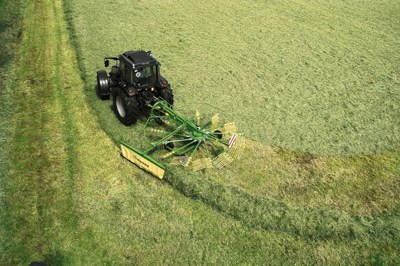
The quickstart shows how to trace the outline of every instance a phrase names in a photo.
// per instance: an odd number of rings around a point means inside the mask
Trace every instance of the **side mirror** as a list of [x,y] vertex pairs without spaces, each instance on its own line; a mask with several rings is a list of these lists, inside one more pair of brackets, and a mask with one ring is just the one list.
[[104,63],[105,67],[108,67],[109,65],[109,60],[107,59],[103,61],[105,62]]

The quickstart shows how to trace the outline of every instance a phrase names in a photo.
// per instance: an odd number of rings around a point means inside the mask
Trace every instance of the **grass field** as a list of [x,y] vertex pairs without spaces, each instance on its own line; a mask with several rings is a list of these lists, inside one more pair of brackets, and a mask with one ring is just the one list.
[[[184,5],[173,1],[107,1],[107,9],[98,1],[55,1],[45,0],[27,4],[23,9],[23,33],[15,65],[7,69],[8,80],[2,91],[2,123],[1,176],[0,265],[26,265],[33,260],[42,260],[54,265],[213,264],[398,264],[400,235],[399,190],[400,181],[399,130],[399,4],[395,1],[330,2],[290,1],[273,2],[253,1],[186,1]],[[100,102],[94,94],[95,70],[102,68],[102,56],[139,48],[151,50],[163,65],[163,72],[173,86],[176,98],[176,109],[195,112],[194,102],[208,102],[224,110],[227,119],[236,121],[247,139],[243,158],[226,168],[195,173],[179,168],[169,167],[165,182],[157,180],[121,159],[115,144],[121,139],[135,145],[139,142],[142,123],[128,128],[121,126],[109,108],[110,102]]]

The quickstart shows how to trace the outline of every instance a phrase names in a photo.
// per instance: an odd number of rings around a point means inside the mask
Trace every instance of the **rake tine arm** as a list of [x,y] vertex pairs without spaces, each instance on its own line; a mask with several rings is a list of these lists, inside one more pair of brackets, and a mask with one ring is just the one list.
[[181,147],[180,147],[174,151],[176,155],[177,154],[183,154],[188,152],[192,150],[193,150],[193,145],[191,148],[190,146],[198,140],[192,140],[192,141],[188,143]]
[[176,134],[181,130],[182,126],[179,126],[179,127],[165,136],[159,140],[151,144],[151,145],[152,146],[143,153],[148,154],[155,150],[158,146],[166,141]]

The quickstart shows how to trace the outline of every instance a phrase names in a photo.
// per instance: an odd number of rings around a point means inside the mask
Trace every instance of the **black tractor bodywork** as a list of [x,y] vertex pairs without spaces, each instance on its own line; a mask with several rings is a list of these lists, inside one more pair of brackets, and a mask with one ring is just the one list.
[[113,110],[120,121],[125,125],[131,125],[135,123],[140,115],[146,115],[151,107],[157,100],[158,98],[162,98],[172,106],[173,104],[173,92],[168,82],[160,73],[160,64],[150,53],[140,50],[125,52],[116,57],[105,57],[104,60],[105,67],[109,67],[110,60],[114,60],[115,64],[111,67],[111,71],[108,73],[104,70],[97,71],[97,86],[96,91],[99,98],[105,100],[111,97],[113,102]]

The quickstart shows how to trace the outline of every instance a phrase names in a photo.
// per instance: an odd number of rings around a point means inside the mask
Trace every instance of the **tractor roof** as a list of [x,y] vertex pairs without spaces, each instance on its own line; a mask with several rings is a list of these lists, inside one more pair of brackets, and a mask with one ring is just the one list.
[[122,56],[123,56],[129,61],[133,64],[133,67],[140,65],[159,64],[157,60],[151,56],[152,55],[148,52],[147,52],[140,50],[136,50],[132,51],[128,51],[123,53]]

